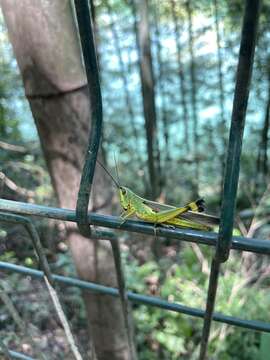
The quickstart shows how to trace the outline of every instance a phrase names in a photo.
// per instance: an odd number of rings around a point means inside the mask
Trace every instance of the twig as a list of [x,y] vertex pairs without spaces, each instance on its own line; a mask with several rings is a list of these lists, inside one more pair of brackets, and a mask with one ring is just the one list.
[[17,185],[14,181],[9,178],[1,171],[0,172],[0,181],[1,181],[11,190],[15,192],[20,195],[25,196],[28,198],[32,198],[35,196],[35,192],[24,188]]
[[44,274],[44,279],[55,308],[61,323],[62,324],[68,341],[71,349],[76,360],[83,360],[83,359],[76,345],[69,325],[66,317],[64,313],[61,305],[56,291],[50,284],[47,277]]
[[263,201],[264,201],[266,196],[269,194],[270,184],[266,187],[266,188],[256,208],[254,212],[254,215],[252,220],[251,223],[249,230],[247,234],[247,237],[251,237],[252,232],[254,224],[256,223],[256,219],[261,205]]
[[197,244],[193,243],[192,242],[191,246],[200,263],[201,263],[202,268],[202,272],[205,274],[209,275],[210,271],[209,264],[208,266],[208,261],[204,256],[200,248]]
[[3,150],[11,151],[23,154],[25,154],[29,153],[29,150],[23,146],[19,145],[10,144],[2,141],[0,141],[0,148],[5,149]]
[[[264,223],[268,222],[269,218],[261,220],[261,221],[257,219],[257,217],[259,214],[261,205],[265,199],[269,192],[270,187],[270,183],[266,188],[259,201],[257,205],[254,209],[253,217],[249,228],[246,234],[244,235],[247,237],[252,237],[256,230],[264,224]],[[243,252],[241,258],[242,265],[245,267],[247,265],[245,264],[248,260],[253,254],[248,254]]]
[[246,236],[248,232],[248,231],[244,223],[240,217],[238,217],[237,220],[237,224],[240,230],[242,235],[246,237]]
[[6,358],[6,359],[11,360],[12,360],[12,357],[10,355],[7,347],[1,338],[0,339],[0,347]]
[[11,214],[0,213],[0,220],[7,222],[14,223],[19,223],[23,225],[26,229],[30,237],[41,267],[44,272],[44,279],[47,286],[54,305],[57,313],[64,329],[69,344],[73,354],[76,360],[84,360],[80,354],[76,345],[75,346],[75,341],[69,326],[68,321],[65,315],[55,288],[53,279],[47,259],[40,240],[39,235],[32,221],[25,217],[17,215]]
[[33,340],[34,336],[32,329],[33,327],[26,325],[24,321],[21,317],[18,312],[6,291],[4,287],[0,284],[0,297],[2,301],[5,305],[12,318],[14,322],[18,327],[22,334],[26,334],[27,338],[27,342],[28,340],[32,347],[32,348],[36,350],[37,354],[41,353],[41,358],[44,360],[48,359],[44,353],[39,349]]

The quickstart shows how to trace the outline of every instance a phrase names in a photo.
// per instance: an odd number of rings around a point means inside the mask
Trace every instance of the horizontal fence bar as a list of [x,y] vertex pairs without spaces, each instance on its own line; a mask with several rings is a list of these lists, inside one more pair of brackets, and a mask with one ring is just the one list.
[[[211,232],[205,232],[188,229],[159,227],[155,230],[153,225],[141,221],[127,220],[119,229],[122,219],[114,216],[104,215],[93,213],[89,213],[88,216],[89,222],[94,225],[120,230],[124,230],[156,236],[154,234],[170,238],[212,246],[216,246],[218,234]],[[0,211],[6,211],[19,214],[39,216],[66,221],[76,222],[76,214],[74,210],[51,207],[14,201],[2,199],[0,199]],[[248,238],[239,236],[233,236],[232,243],[232,249],[270,255],[270,241],[252,238]]]
[[[206,312],[200,309],[193,308],[175,303],[172,303],[154,296],[143,295],[128,291],[127,294],[129,300],[135,303],[156,307],[166,310],[172,311],[183,314],[192,316],[194,317],[203,318]],[[118,297],[119,293],[117,289],[81,280],[71,277],[67,277],[53,274],[53,279],[58,282],[68,286],[74,286],[86,290],[116,297]],[[246,320],[218,313],[214,313],[213,320],[231,325],[253,330],[256,330],[266,332],[270,332],[270,323],[254,320]],[[38,278],[43,278],[44,275],[42,271],[37,270],[13,264],[0,261],[0,269],[19,273],[32,276]]]
[[8,351],[10,356],[14,359],[29,360],[36,360],[33,358],[28,356],[21,353],[14,351],[10,350]]

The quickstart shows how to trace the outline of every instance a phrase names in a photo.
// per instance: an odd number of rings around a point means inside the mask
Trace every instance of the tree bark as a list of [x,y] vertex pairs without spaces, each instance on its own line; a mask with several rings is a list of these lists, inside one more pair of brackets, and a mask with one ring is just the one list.
[[186,80],[185,73],[183,69],[182,57],[181,54],[182,52],[180,38],[181,40],[181,34],[178,17],[177,18],[176,5],[175,0],[170,0],[173,20],[174,29],[174,33],[176,46],[176,52],[178,69],[179,79],[181,103],[183,115],[184,135],[184,141],[186,152],[190,151],[189,133],[188,118],[188,112],[187,99]]
[[268,81],[268,91],[266,104],[265,111],[264,122],[261,134],[261,139],[259,151],[258,162],[258,172],[262,173],[264,183],[267,184],[267,177],[269,172],[268,165],[268,143],[269,137],[268,132],[269,134],[270,116],[270,76],[269,74]]
[[[98,62],[99,74],[100,82],[102,85],[102,78],[101,73],[102,75],[101,60],[101,55],[99,50],[100,46],[99,47],[100,41],[100,36],[99,29],[97,21],[97,14],[96,7],[94,3],[94,0],[89,0],[89,3],[92,21],[93,29],[94,40],[95,44],[97,61]],[[107,153],[103,141],[101,141],[100,144],[100,153],[103,160],[103,163],[106,164],[107,157]],[[104,139],[104,134],[102,134],[102,138]]]
[[191,105],[192,111],[193,133],[194,155],[195,162],[194,160],[195,169],[194,174],[195,172],[195,178],[193,184],[193,191],[198,197],[199,171],[199,158],[198,147],[199,143],[198,128],[198,109],[197,111],[198,106],[197,99],[197,87],[195,70],[194,49],[193,21],[192,14],[191,1],[187,0],[186,5],[187,12],[188,18],[188,38],[190,58],[190,68],[191,90]]
[[[22,76],[26,95],[29,101],[38,131],[42,147],[58,202],[61,207],[74,209],[76,204],[77,196],[84,156],[88,138],[90,113],[87,82],[83,66],[81,60],[80,51],[76,29],[69,0],[48,1],[42,0],[2,0],[2,6],[10,37]],[[129,359],[128,348],[120,302],[109,296],[85,292],[84,296],[90,329],[94,342],[95,349],[98,359]],[[77,271],[80,278],[110,286],[117,286],[113,259],[109,243],[105,241],[95,241],[82,237],[74,226],[68,225],[68,240]],[[97,167],[94,182],[91,206],[96,209],[101,209],[103,213],[110,212],[110,204],[111,192],[102,170]]]
[[223,70],[222,72],[223,65],[221,49],[220,41],[221,43],[220,34],[219,20],[218,11],[218,7],[217,0],[214,0],[215,25],[216,37],[217,48],[218,66],[218,73],[219,95],[220,117],[219,136],[222,140],[222,148],[220,156],[221,176],[220,190],[222,194],[223,188],[223,181],[225,169],[226,152],[227,148],[226,131],[225,107],[225,96],[224,89]]
[[135,116],[132,105],[128,84],[128,80],[126,76],[126,71],[123,57],[122,52],[120,46],[120,42],[117,30],[115,25],[115,21],[113,18],[113,12],[109,1],[107,0],[103,2],[107,10],[110,20],[109,26],[112,34],[114,45],[118,59],[119,63],[120,72],[120,76],[122,81],[124,94],[125,105],[129,118],[134,138],[135,142],[135,146],[136,152],[134,155],[137,160],[138,166],[142,165],[142,161],[139,150],[140,149],[139,142],[139,137],[135,122]]
[[159,184],[160,175],[157,170],[160,169],[160,158],[158,144],[157,123],[155,97],[155,87],[152,61],[148,14],[148,0],[141,0],[138,2],[138,6],[140,17],[140,21],[138,25],[136,18],[136,9],[135,0],[130,1],[134,18],[136,42],[139,56],[139,61],[142,95],[145,123],[145,127],[147,144],[148,164],[149,177],[151,185],[151,195],[154,199],[158,196],[160,191]]
[[[159,71],[157,78],[158,87],[161,105],[160,105],[162,125],[163,129],[163,134],[165,142],[165,160],[166,165],[170,161],[169,140],[169,135],[168,116],[165,102],[164,83],[164,64],[162,58],[162,47],[160,39],[161,34],[160,33],[159,23],[158,18],[159,4],[155,4],[157,5],[153,8],[154,17],[155,31],[156,52],[157,56],[157,63]],[[162,182],[163,186],[165,185],[166,177],[163,177]],[[164,169],[165,164],[162,168]]]

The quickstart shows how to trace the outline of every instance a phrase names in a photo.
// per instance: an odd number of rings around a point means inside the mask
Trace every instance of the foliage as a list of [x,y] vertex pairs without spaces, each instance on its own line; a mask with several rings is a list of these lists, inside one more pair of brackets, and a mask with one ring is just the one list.
[[[180,304],[203,309],[207,290],[211,255],[210,249],[203,249],[202,255],[204,264],[199,262],[193,247],[188,245],[180,250],[179,259],[177,263],[168,259],[160,259],[159,262],[149,261],[138,267],[138,262],[129,260],[127,267],[127,279],[130,289],[139,293],[154,295]],[[136,323],[136,338],[141,359],[196,359],[198,355],[198,348],[200,340],[202,321],[185,315],[152,307],[138,306],[133,311]],[[223,275],[220,279],[216,311],[225,314],[240,317],[246,319],[255,319],[265,321],[270,321],[269,311],[270,297],[266,286],[247,286],[247,278],[243,276],[239,263],[241,258],[239,254],[234,253],[231,257]],[[236,359],[244,360],[258,358],[259,354],[260,334],[255,332],[223,324],[215,323],[209,347],[210,358],[223,360]]]

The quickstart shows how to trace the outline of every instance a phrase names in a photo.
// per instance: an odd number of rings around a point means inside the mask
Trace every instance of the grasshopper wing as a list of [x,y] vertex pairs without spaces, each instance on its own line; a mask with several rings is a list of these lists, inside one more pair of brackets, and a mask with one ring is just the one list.
[[194,212],[189,211],[181,215],[181,218],[198,222],[202,224],[208,225],[211,226],[215,226],[219,225],[220,221],[220,218],[210,214]]
[[[200,212],[198,212],[188,211],[184,213],[178,216],[178,217],[183,219],[195,221],[209,226],[215,226],[219,225],[220,221],[220,218],[213,215],[208,214]],[[165,210],[172,209],[176,206],[166,205],[168,204],[163,204],[142,198],[142,201],[149,206],[155,211],[160,211]]]

